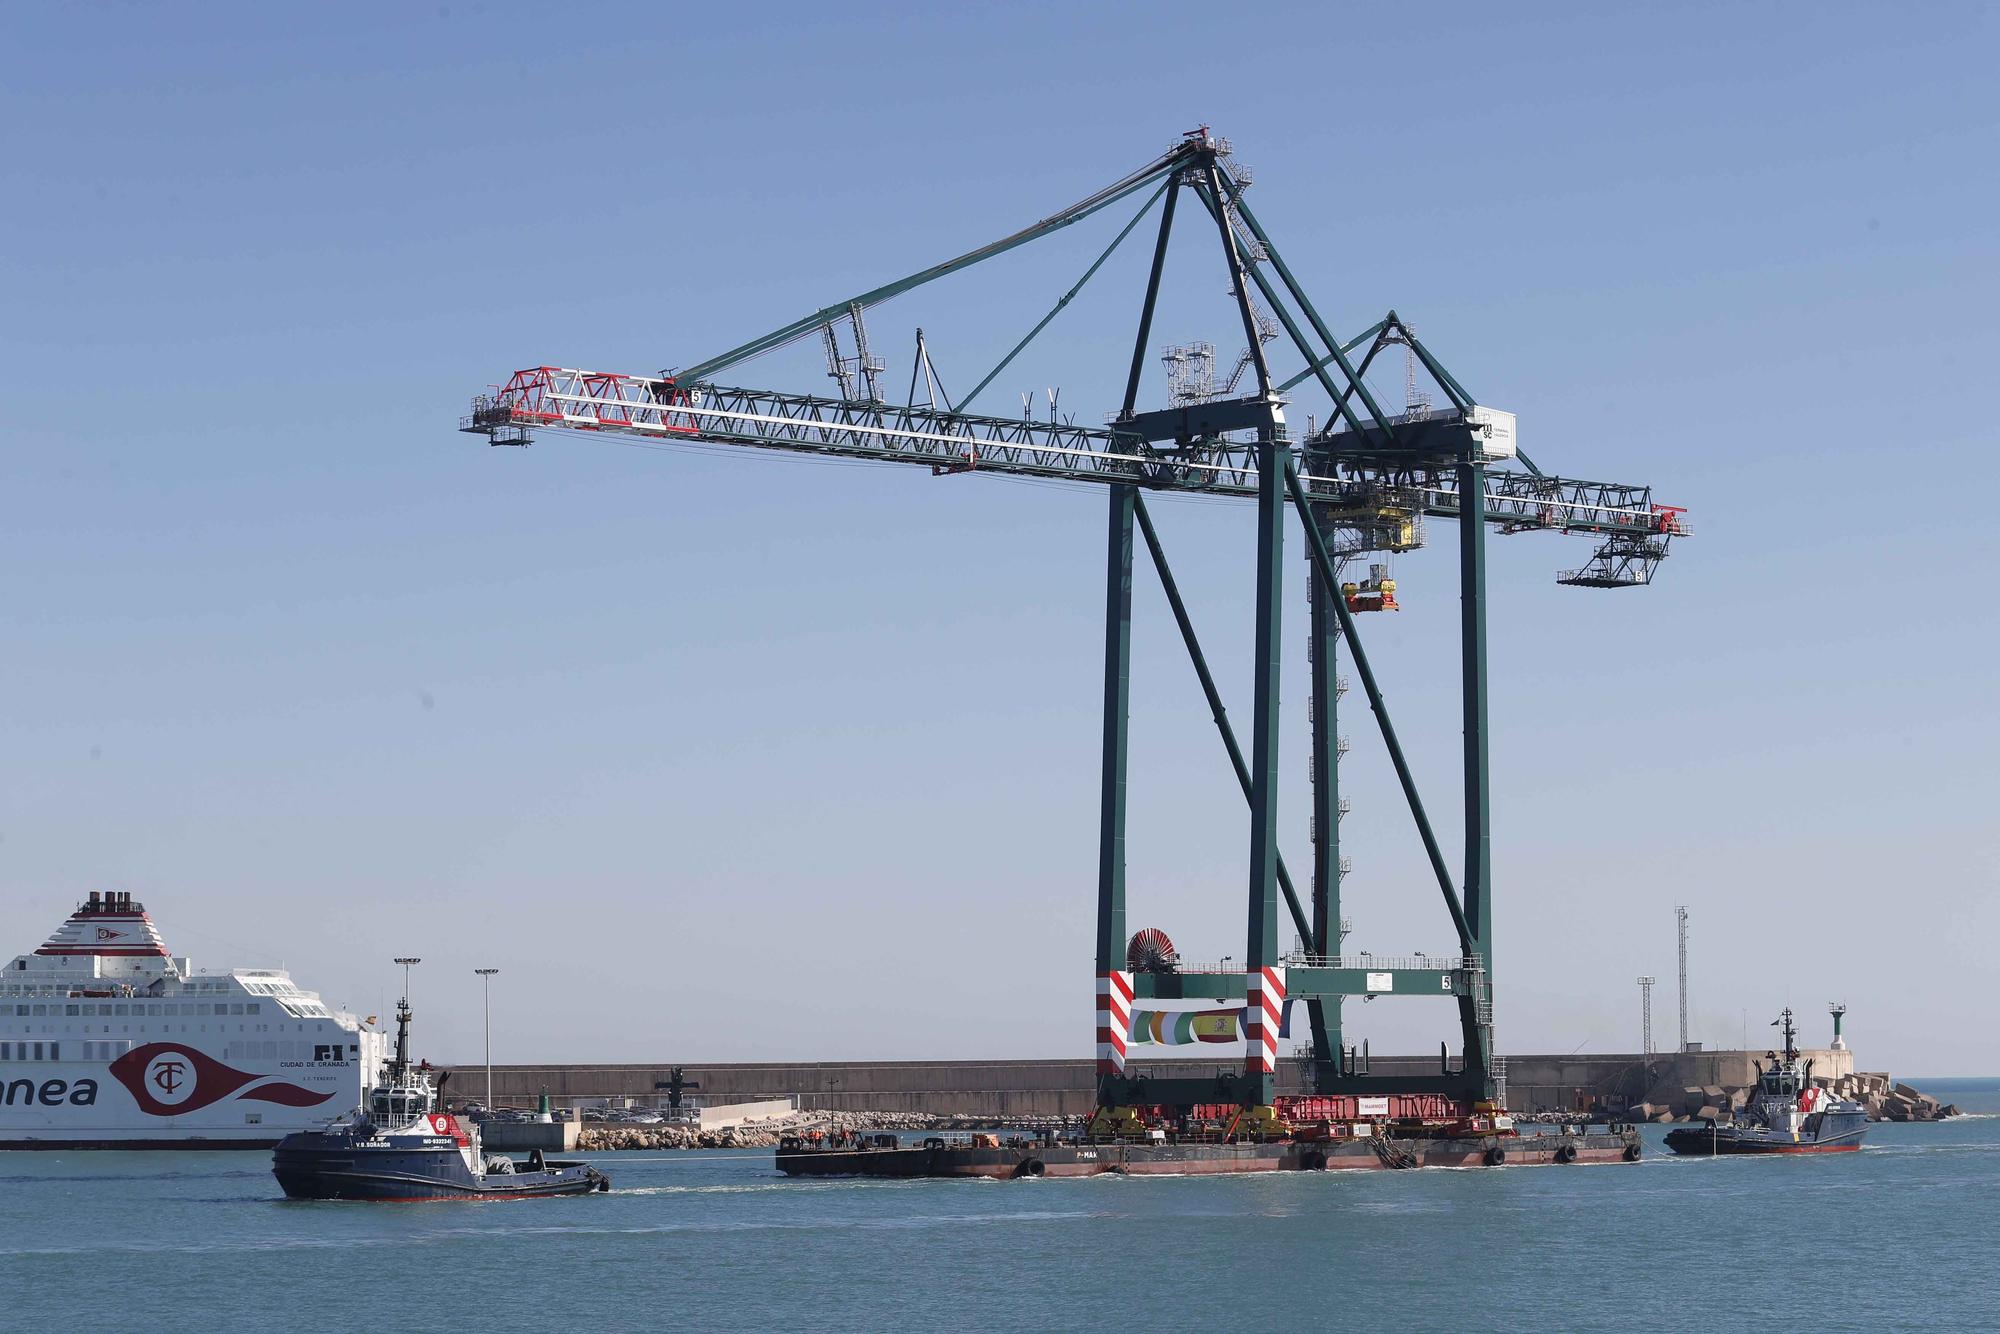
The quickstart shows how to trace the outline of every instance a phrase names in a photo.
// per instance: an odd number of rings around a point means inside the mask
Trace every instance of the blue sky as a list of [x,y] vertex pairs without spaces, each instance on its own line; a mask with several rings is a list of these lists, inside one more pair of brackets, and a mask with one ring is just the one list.
[[[1673,975],[1673,904],[1694,912],[1693,1036],[1720,1044],[1776,1012],[1845,997],[1863,1067],[1939,1073],[2000,1068],[1987,1009],[1997,901],[1993,430],[1982,401],[1996,350],[1994,19],[1974,5],[1891,22],[1859,5],[1591,9],[1074,6],[536,8],[446,7],[48,9],[18,18],[0,101],[5,394],[1,399],[0,929],[27,949],[89,888],[134,890],[197,963],[274,962],[371,1013],[413,951],[428,1049],[462,1058],[477,1046],[475,965],[496,964],[497,1058],[655,1059],[1083,1055],[1089,1043],[1102,502],[1096,490],[550,437],[531,451],[492,451],[452,429],[470,393],[538,362],[644,372],[691,361],[1052,212],[1211,122],[1258,172],[1251,200],[1332,323],[1356,331],[1395,306],[1481,400],[1519,412],[1524,446],[1552,472],[1652,483],[1696,525],[1650,590],[1596,594],[1552,585],[1588,548],[1540,535],[1492,543],[1499,1017],[1505,1049],[1636,1046],[1636,974]],[[1158,592],[1142,578],[1135,662],[1131,910],[1201,958],[1240,953],[1246,819]],[[897,375],[921,324],[951,387],[969,387],[1077,276],[1123,219],[1116,209],[1049,242],[877,309],[869,327]],[[1407,611],[1364,628],[1448,840],[1457,754],[1452,540],[1398,563]],[[1377,743],[1349,697],[1353,944],[1384,952],[1442,948],[1449,934]],[[981,400],[998,412],[1051,384],[1083,422],[1116,407],[1145,259],[1132,245]],[[1161,502],[1155,509],[1233,710],[1248,715],[1249,509]],[[1154,342],[1240,343],[1209,237],[1176,246]],[[1283,826],[1293,863],[1306,864],[1302,560],[1291,535]],[[1425,1049],[1449,1027],[1447,1010],[1355,1005],[1349,1029],[1381,1050]],[[737,368],[741,383],[814,391],[828,384],[811,345]]]

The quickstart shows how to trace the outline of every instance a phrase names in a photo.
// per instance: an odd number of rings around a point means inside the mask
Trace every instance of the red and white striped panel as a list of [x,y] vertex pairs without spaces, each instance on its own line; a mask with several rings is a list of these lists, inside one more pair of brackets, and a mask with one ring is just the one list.
[[1123,1074],[1126,1063],[1126,1049],[1130,1031],[1133,993],[1132,973],[1123,971],[1098,975],[1096,995],[1097,1027],[1097,1050],[1096,1069],[1098,1074]]
[[1248,990],[1249,1027],[1245,1073],[1254,1075],[1276,1073],[1277,1052],[1286,995],[1285,968],[1266,967],[1250,975]]

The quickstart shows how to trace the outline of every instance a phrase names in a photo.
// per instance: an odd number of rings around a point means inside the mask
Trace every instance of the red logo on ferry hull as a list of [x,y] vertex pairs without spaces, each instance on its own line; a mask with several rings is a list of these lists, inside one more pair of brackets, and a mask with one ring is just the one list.
[[[142,1112],[157,1116],[172,1116],[210,1106],[266,1076],[235,1069],[194,1048],[178,1043],[151,1043],[130,1050],[111,1063],[108,1070],[129,1091]],[[298,1085],[280,1082],[260,1085],[240,1093],[240,1098],[294,1107],[310,1107],[329,1101],[333,1093],[318,1093]]]

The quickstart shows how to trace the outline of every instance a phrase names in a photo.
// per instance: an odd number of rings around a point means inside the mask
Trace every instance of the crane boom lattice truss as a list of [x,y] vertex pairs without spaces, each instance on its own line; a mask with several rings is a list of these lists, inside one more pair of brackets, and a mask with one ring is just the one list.
[[[937,474],[988,473],[1106,485],[1109,498],[1097,953],[1098,1100],[1104,1105],[1269,1104],[1286,996],[1305,1001],[1311,1027],[1308,1067],[1319,1091],[1437,1093],[1478,1101],[1494,1096],[1484,545],[1486,531],[1583,533],[1598,543],[1591,560],[1558,580],[1584,588],[1643,585],[1687,526],[1682,509],[1655,503],[1650,487],[1549,476],[1515,446],[1512,416],[1480,405],[1393,312],[1344,344],[1334,337],[1243,196],[1250,178],[1205,126],[1100,192],[988,245],[819,310],[685,370],[646,377],[536,365],[476,399],[460,427],[499,445],[526,445],[542,430],[600,433],[637,441],[725,446],[924,465]],[[1132,579],[1137,532],[1160,578],[1250,811],[1248,939],[1240,971],[1126,972],[1124,860]],[[864,364],[863,310],[1071,225],[1151,187],[1143,205],[1072,288],[965,398],[947,406],[936,391],[899,408],[844,381],[841,399],[724,385],[716,377],[749,359],[851,322]],[[1339,561],[1369,548],[1406,549],[1422,517],[1452,520],[1459,535],[1465,851],[1462,874],[1451,873],[1340,587]],[[1399,958],[1345,954],[1341,893],[1338,700],[1347,683],[1334,668],[1337,652],[1354,665],[1458,938],[1453,954]],[[1161,215],[1121,407],[1106,426],[979,415],[964,409],[1061,311],[1157,203]],[[1255,684],[1248,757],[1229,720],[1142,498],[1147,491],[1239,498],[1256,503]],[[1255,380],[1241,398],[1177,385],[1165,408],[1140,411],[1138,395],[1178,201],[1191,196],[1214,225],[1246,346],[1236,376]],[[1277,845],[1279,633],[1287,513],[1299,518],[1312,574],[1313,869],[1307,910]],[[1248,1053],[1240,1074],[1142,1078],[1125,1073],[1132,1003],[1229,997],[1248,1000]],[[1341,999],[1386,994],[1451,995],[1458,1004],[1464,1051],[1431,1076],[1373,1077],[1342,1038]],[[1386,415],[1364,378],[1380,351],[1393,345],[1427,373],[1445,402],[1406,386],[1406,412]],[[1331,400],[1325,427],[1294,440],[1285,416],[1286,393],[1310,381]],[[1305,367],[1276,384],[1265,347],[1281,334]],[[1277,949],[1280,899],[1304,947],[1284,956]]]
[[[528,444],[535,429],[564,429],[688,443],[739,445],[860,459],[921,464],[940,472],[983,471],[1056,480],[1133,483],[1150,489],[1254,497],[1259,489],[1256,450],[1225,440],[1168,450],[1115,426],[1095,427],[708,385],[683,388],[673,379],[537,366],[517,372],[495,392],[476,397],[462,427],[500,444]],[[1484,476],[1485,521],[1508,532],[1540,530],[1628,537],[1661,543],[1688,530],[1682,509],[1652,503],[1650,487],[1588,481],[1521,472],[1496,472]],[[1404,481],[1300,473],[1312,500],[1345,504],[1372,499],[1400,503],[1430,517],[1456,518],[1461,512],[1458,477],[1445,473]],[[1467,440],[1477,439],[1480,428],[1461,419],[1453,423]]]

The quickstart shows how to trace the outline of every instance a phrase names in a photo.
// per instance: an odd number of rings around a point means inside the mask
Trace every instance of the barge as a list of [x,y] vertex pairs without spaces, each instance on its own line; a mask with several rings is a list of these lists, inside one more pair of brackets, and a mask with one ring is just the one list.
[[1291,1171],[1329,1171],[1637,1163],[1643,1152],[1637,1129],[1624,1125],[1565,1127],[1556,1133],[1521,1135],[1504,1115],[1484,1114],[1441,1123],[1335,1122],[1297,1117],[1298,1105],[1330,1100],[1298,1097],[1230,1119],[1218,1128],[1151,1129],[1135,1109],[1115,1109],[1119,1116],[1100,1114],[1081,1135],[1004,1136],[993,1134],[931,1136],[912,1142],[890,1133],[785,1136],[776,1147],[776,1170],[791,1177],[973,1177],[1007,1179],[1101,1175],[1196,1175]]

